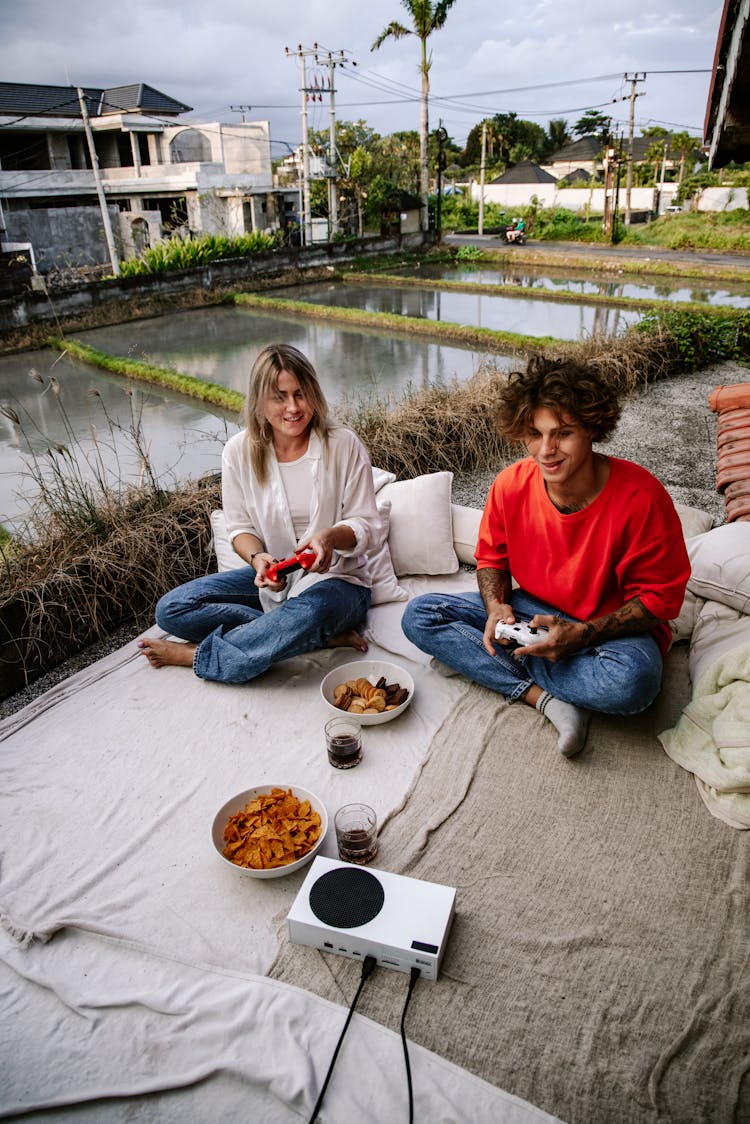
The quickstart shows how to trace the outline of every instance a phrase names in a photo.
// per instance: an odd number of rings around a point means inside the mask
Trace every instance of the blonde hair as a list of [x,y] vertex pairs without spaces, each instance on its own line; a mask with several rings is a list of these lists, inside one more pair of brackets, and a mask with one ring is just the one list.
[[267,398],[277,389],[279,375],[285,370],[295,376],[313,412],[311,428],[321,439],[327,452],[330,425],[327,402],[319,383],[315,369],[305,355],[291,344],[272,344],[267,346],[258,354],[250,372],[248,390],[242,415],[250,447],[253,472],[260,483],[265,483],[268,473],[268,454],[272,446],[272,429],[267,419],[265,410]]

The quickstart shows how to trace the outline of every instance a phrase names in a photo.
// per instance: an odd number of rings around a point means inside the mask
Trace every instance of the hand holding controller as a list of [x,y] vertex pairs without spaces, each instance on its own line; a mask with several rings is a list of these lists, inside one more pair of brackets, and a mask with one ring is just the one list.
[[268,581],[275,582],[286,576],[287,573],[300,569],[309,570],[315,562],[317,556],[315,552],[311,551],[304,551],[291,557],[271,564],[266,570],[265,577]]
[[514,646],[529,646],[547,639],[549,630],[542,626],[533,627],[527,622],[517,622],[513,624],[506,624],[501,622],[496,626],[495,635],[496,640],[506,639],[512,641]]

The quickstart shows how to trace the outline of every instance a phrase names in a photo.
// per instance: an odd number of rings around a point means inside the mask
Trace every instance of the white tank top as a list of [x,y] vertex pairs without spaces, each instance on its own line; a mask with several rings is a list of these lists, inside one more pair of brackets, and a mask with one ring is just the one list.
[[280,472],[294,529],[295,536],[298,541],[308,527],[309,523],[312,494],[312,465],[306,453],[295,462],[279,463]]

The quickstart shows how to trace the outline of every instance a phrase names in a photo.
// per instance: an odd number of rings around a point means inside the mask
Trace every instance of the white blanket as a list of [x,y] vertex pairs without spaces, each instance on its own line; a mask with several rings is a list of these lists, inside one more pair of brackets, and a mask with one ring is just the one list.
[[[465,681],[437,679],[426,664],[402,660],[416,682],[413,702],[395,722],[364,729],[364,760],[355,770],[337,771],[328,766],[322,730],[329,713],[318,689],[326,671],[357,656],[349,649],[328,650],[283,663],[254,683],[241,687],[204,682],[183,668],[152,669],[133,643],[104,662],[96,681],[84,672],[83,689],[71,683],[42,714],[30,708],[0,725],[0,816],[6,827],[0,876],[0,919],[18,940],[44,939],[68,925],[132,942],[145,949],[200,965],[264,972],[277,952],[277,932],[305,873],[261,882],[234,872],[218,860],[209,838],[214,814],[234,794],[257,784],[299,785],[321,796],[332,822],[321,853],[334,855],[332,819],[338,805],[361,799],[373,805],[382,825],[402,806],[415,782],[434,733],[466,688]],[[374,659],[390,657],[372,645]],[[470,575],[455,576],[459,587]]]
[[[0,1116],[59,1107],[64,1120],[81,1118],[75,1107],[88,1104],[86,1119],[130,1119],[129,1098],[143,1097],[159,1121],[216,1119],[227,1112],[269,1122],[296,1120],[311,1110],[344,1019],[344,1010],[297,989],[263,977],[286,936],[285,917],[305,873],[258,881],[227,868],[214,853],[210,833],[214,813],[231,795],[259,783],[298,784],[321,795],[330,814],[352,799],[372,803],[382,825],[402,809],[425,763],[433,737],[468,687],[464,680],[438,677],[400,631],[401,605],[371,614],[371,655],[402,663],[415,678],[415,699],[394,723],[364,729],[364,760],[354,771],[331,770],[324,749],[323,726],[329,714],[319,694],[320,680],[333,667],[357,657],[351,650],[324,651],[279,665],[256,683],[234,688],[200,681],[184,668],[152,669],[133,644],[82,672],[0,725],[0,817],[3,827],[0,875],[0,993],[3,997]],[[406,1108],[400,1037],[359,1017],[350,1028],[326,1100],[324,1119],[372,1122],[403,1118]],[[425,1051],[413,1047],[416,1118],[433,1121],[497,1121],[518,1124],[552,1118]],[[462,573],[432,583],[443,588],[474,588],[474,576]],[[411,592],[429,588],[430,579],[416,579]],[[321,853],[335,854],[331,830]]]
[[750,828],[750,645],[746,644],[723,653],[704,673],[694,687],[693,696],[675,727],[658,735],[663,748],[676,763],[694,774],[698,789],[706,805],[713,815],[736,828]]

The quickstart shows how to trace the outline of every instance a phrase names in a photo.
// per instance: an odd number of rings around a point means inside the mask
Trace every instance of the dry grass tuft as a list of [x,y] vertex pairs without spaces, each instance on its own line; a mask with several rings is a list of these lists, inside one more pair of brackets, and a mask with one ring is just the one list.
[[117,513],[107,512],[107,525],[94,536],[71,541],[51,523],[46,537],[26,546],[18,543],[0,555],[0,699],[14,693],[40,674],[95,641],[104,638],[122,621],[143,619],[144,627],[151,622],[155,603],[165,591],[216,566],[211,548],[210,511],[221,504],[218,483],[157,495],[151,492],[132,492]]

